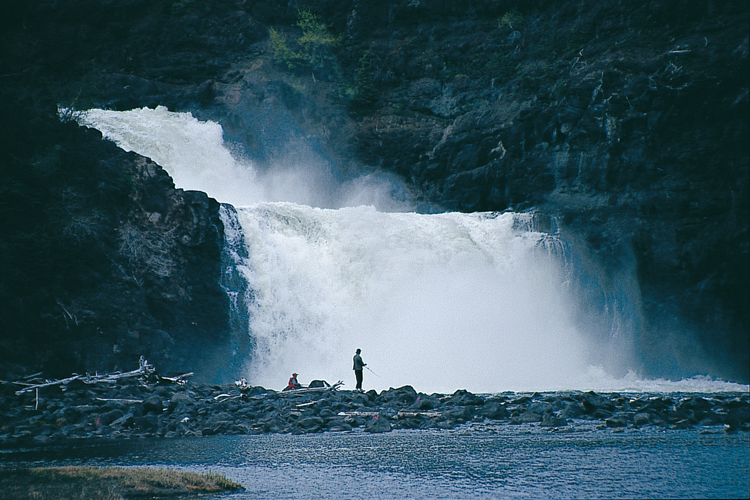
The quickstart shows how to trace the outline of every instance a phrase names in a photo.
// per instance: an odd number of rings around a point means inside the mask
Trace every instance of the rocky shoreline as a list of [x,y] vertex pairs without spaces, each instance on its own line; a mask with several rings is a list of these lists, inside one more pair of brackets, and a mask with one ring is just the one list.
[[632,394],[581,392],[476,394],[463,390],[448,394],[423,394],[408,386],[380,391],[356,392],[321,383],[322,387],[290,391],[280,391],[247,385],[240,381],[226,385],[195,384],[186,377],[162,377],[151,370],[138,376],[107,376],[96,379],[75,376],[62,382],[21,386],[10,382],[0,383],[0,445],[9,447],[53,444],[82,439],[165,438],[235,434],[346,432],[355,429],[378,433],[399,429],[451,429],[464,424],[491,421],[510,424],[523,424],[562,429],[581,421],[598,422],[600,428],[626,429],[653,426],[674,429],[718,426],[726,432],[750,431],[750,393],[676,394]]

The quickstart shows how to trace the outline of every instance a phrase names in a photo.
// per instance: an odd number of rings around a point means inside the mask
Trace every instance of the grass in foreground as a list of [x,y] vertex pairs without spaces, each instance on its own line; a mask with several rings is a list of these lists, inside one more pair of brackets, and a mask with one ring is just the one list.
[[222,475],[211,473],[182,472],[168,469],[153,468],[89,467],[52,467],[11,470],[0,470],[0,489],[3,499],[12,500],[30,499],[59,500],[111,500],[185,498],[210,493],[228,492],[242,490],[242,486],[232,482]]

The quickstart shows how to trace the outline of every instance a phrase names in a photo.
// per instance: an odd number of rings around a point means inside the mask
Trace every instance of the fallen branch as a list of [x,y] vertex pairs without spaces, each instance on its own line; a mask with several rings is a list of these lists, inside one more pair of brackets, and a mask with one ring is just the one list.
[[85,375],[87,376],[76,375],[63,379],[43,382],[43,383],[29,385],[23,382],[14,382],[18,385],[26,385],[26,387],[15,392],[18,395],[45,387],[60,385],[66,385],[73,381],[78,380],[86,384],[95,384],[101,382],[113,382],[121,379],[142,376],[149,376],[155,372],[155,368],[151,365],[141,356],[139,360],[140,366],[138,369],[124,373],[118,373],[103,375]]
[[193,373],[195,372],[190,372],[174,377],[165,377],[163,376],[159,377],[163,380],[166,380],[171,382],[180,384],[181,383],[185,383],[187,378],[195,374]]
[[28,385],[23,389],[19,390],[15,392],[16,395],[20,395],[26,392],[29,392],[36,389],[46,387],[57,385],[66,385],[72,381],[82,379],[81,375],[75,375],[65,379],[50,381],[45,382],[45,383],[29,385],[22,382],[14,382],[15,384],[22,385]]
[[109,402],[131,403],[143,403],[143,400],[137,399],[131,399],[109,398],[101,398],[97,397],[96,400],[100,401]]
[[396,418],[401,418],[418,417],[422,416],[427,417],[437,417],[441,415],[441,412],[431,411],[399,411]]
[[297,404],[296,407],[298,408],[302,408],[315,405],[315,404],[320,402],[322,400],[315,400],[317,401],[313,401],[305,403]]

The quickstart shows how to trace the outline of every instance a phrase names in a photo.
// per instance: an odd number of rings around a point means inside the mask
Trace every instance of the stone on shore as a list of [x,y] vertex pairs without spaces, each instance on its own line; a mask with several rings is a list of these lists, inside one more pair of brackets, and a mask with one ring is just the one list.
[[365,428],[365,432],[376,433],[383,433],[392,431],[392,426],[387,417],[379,415],[376,415],[366,423]]
[[451,429],[471,423],[483,423],[522,425],[553,429],[587,421],[602,422],[601,428],[612,430],[653,426],[675,429],[718,426],[730,432],[750,431],[750,395],[742,393],[698,395],[636,395],[582,393],[512,394],[485,396],[459,390],[449,395],[419,393],[411,386],[365,393],[333,389],[327,386],[300,391],[276,391],[260,387],[219,386],[195,384],[158,384],[136,380],[123,380],[118,383],[89,385],[74,382],[65,387],[44,387],[38,394],[27,392],[17,395],[9,383],[0,385],[0,444],[17,445],[27,443],[48,444],[80,439],[99,439],[110,440],[132,437],[166,438],[239,434],[349,432],[357,429],[371,433],[382,433],[397,429]]

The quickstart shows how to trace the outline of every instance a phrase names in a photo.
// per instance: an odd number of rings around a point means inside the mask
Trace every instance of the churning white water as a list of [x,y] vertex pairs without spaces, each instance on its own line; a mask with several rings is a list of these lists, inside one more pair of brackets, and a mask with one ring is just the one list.
[[[255,347],[242,375],[253,385],[282,388],[292,372],[299,372],[301,383],[312,379],[345,380],[345,388],[353,388],[352,356],[359,347],[370,371],[365,371],[365,388],[385,389],[408,384],[423,392],[450,392],[462,388],[475,392],[550,390],[737,390],[738,386],[702,377],[679,382],[643,380],[632,372],[623,378],[611,376],[601,364],[604,335],[583,331],[575,323],[576,299],[569,288],[570,271],[557,253],[550,250],[548,234],[518,229],[530,216],[523,214],[416,214],[403,199],[390,199],[382,193],[393,191],[381,180],[360,179],[333,187],[352,192],[341,196],[339,208],[315,208],[317,195],[305,181],[304,165],[299,165],[294,176],[259,175],[249,161],[238,159],[223,142],[221,125],[197,120],[189,113],[173,113],[161,107],[120,112],[91,110],[77,114],[80,124],[96,128],[122,148],[150,157],[168,171],[178,187],[206,191],[212,198],[236,206],[242,234],[228,235],[228,240],[246,245],[247,255],[237,266],[248,283],[249,332]],[[618,339],[618,351],[623,358],[630,356],[629,346]]]
[[313,378],[351,378],[351,358],[358,347],[374,372],[367,373],[367,387],[385,388],[406,385],[442,392],[463,388],[484,392],[513,388],[570,384],[585,370],[586,347],[568,318],[570,305],[561,289],[561,275],[554,259],[537,247],[540,233],[520,233],[513,229],[515,215],[381,213],[368,206],[330,210],[283,203],[263,203],[238,210],[249,248],[246,276],[255,295],[251,308],[251,329],[257,342],[256,360],[251,364],[251,379],[273,386],[294,370]]

